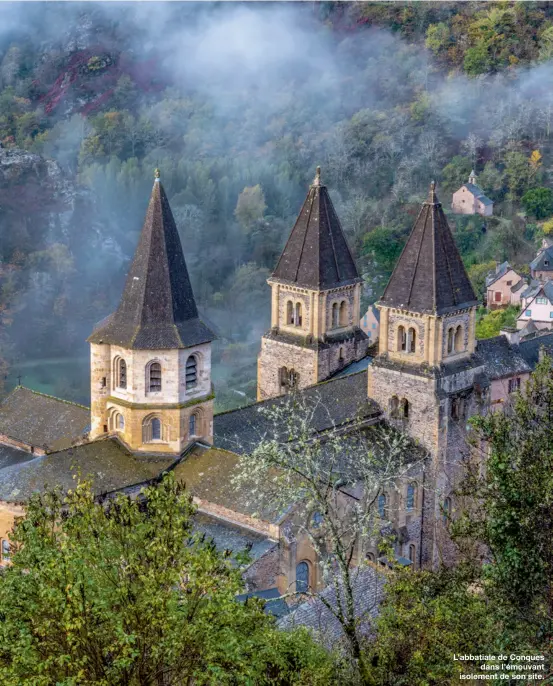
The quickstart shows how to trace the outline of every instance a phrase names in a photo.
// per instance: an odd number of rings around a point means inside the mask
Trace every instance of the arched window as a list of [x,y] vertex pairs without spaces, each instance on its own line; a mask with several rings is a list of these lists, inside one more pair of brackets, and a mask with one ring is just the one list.
[[121,358],[117,358],[117,367],[116,372],[117,384],[119,388],[127,389],[127,366],[125,360]]
[[407,485],[407,490],[406,507],[407,511],[411,511],[415,509],[415,504],[416,488],[415,484],[412,483]]
[[195,387],[197,384],[197,361],[196,356],[190,355],[187,360],[185,369],[186,377],[186,389],[188,390]]
[[449,328],[451,329],[448,329],[447,340],[447,353],[450,354],[453,352],[454,346],[454,332],[453,328]]
[[379,517],[383,520],[386,516],[386,496],[385,494],[381,494],[378,498],[378,509]]
[[11,554],[11,549],[10,542],[6,539],[2,539],[1,546],[1,557],[2,561],[6,562],[10,561]]
[[147,417],[143,422],[143,443],[146,443],[154,441],[162,441],[162,425],[160,417]]
[[297,565],[296,570],[296,593],[304,593],[308,591],[309,587],[309,566],[307,562],[303,561]]
[[284,386],[283,387],[287,385],[288,375],[288,371],[286,367],[281,367],[279,370],[279,378],[280,386]]
[[287,304],[287,308],[286,323],[290,325],[294,325],[294,310],[292,301],[288,301]]
[[125,426],[124,416],[120,413],[118,413],[116,417],[116,428],[120,430],[124,430]]
[[337,328],[339,324],[339,322],[338,303],[334,302],[332,305],[332,328]]
[[158,362],[151,362],[147,368],[147,387],[149,392],[156,392],[161,391],[161,364]]
[[375,561],[375,557],[374,553],[368,552],[366,556],[368,561],[372,563],[376,562]]
[[408,335],[408,352],[413,353],[417,352],[416,351],[416,330],[413,328],[409,328]]
[[343,348],[341,346],[339,349],[339,354],[338,363],[339,367],[342,367],[344,364]]
[[401,413],[404,419],[409,417],[409,403],[407,399],[403,398],[401,401]]
[[414,544],[410,544],[408,553],[409,555],[409,559],[414,567],[415,566],[416,554],[416,547]]
[[463,330],[461,325],[458,325],[455,330],[454,339],[454,346],[455,352],[459,352],[463,350],[464,346],[463,341]]
[[197,435],[198,415],[194,413],[190,415],[189,420],[189,438],[193,437]]
[[399,414],[399,400],[397,396],[392,396],[389,403],[389,409],[390,417],[393,418],[398,418]]
[[398,326],[397,345],[397,351],[406,351],[407,347],[407,340],[406,331],[404,326]]
[[347,305],[346,301],[342,301],[340,304],[339,311],[339,323],[340,327],[344,327],[348,325],[348,318]]
[[449,498],[448,496],[444,501],[443,506],[443,523],[446,524],[449,520],[451,516],[451,505],[452,505],[450,496]]
[[294,324],[298,327],[302,325],[302,307],[301,303],[297,302],[295,305],[295,319]]

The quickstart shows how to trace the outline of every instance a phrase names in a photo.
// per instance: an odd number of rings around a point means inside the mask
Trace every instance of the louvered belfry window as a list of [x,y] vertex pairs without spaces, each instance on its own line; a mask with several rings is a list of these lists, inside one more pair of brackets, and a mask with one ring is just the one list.
[[149,391],[152,392],[161,391],[161,364],[157,362],[152,362],[149,368]]
[[125,360],[121,359],[119,362],[119,388],[127,388],[127,368]]
[[197,362],[195,356],[191,355],[187,360],[186,365],[186,390],[193,388],[197,385]]

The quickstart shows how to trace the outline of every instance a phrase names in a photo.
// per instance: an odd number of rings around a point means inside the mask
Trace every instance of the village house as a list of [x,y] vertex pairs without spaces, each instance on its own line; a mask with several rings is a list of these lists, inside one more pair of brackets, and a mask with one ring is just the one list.
[[487,307],[490,310],[505,307],[512,305],[517,306],[520,302],[521,298],[521,294],[526,284],[524,277],[511,267],[507,261],[496,266],[496,270],[490,273],[486,279]]
[[368,337],[370,345],[374,345],[379,340],[380,318],[380,313],[378,309],[375,305],[370,305],[360,321],[360,327]]
[[544,283],[539,283],[527,289],[522,300],[522,310],[517,319],[517,329],[523,329],[531,321],[537,329],[550,329],[553,324],[553,281],[547,281]]
[[453,194],[451,207],[454,212],[458,214],[479,214],[483,216],[492,216],[493,212],[493,201],[486,196],[483,191],[477,184],[476,172],[472,171],[466,184]]
[[544,248],[542,243],[542,247],[539,251],[536,257],[530,264],[530,272],[532,278],[543,282],[553,278],[553,246],[546,247]]

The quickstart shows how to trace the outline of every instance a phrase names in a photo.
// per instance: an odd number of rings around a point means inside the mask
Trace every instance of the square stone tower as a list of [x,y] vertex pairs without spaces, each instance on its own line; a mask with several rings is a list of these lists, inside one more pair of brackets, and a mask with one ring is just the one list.
[[211,381],[211,342],[216,336],[199,318],[178,233],[168,201],[156,169],[156,177],[143,228],[118,309],[98,324],[88,340],[91,346],[91,439],[114,432],[134,451],[180,453],[189,442],[198,438],[211,443],[213,432],[213,393]]
[[367,336],[359,327],[361,286],[362,282],[326,187],[321,183],[320,167],[274,272],[268,282],[272,290],[272,311],[271,330],[264,335],[258,360],[258,401],[284,394],[293,388],[303,388],[328,378],[342,367],[365,356],[368,344]]
[[417,555],[423,565],[435,564],[441,555],[446,557],[451,553],[443,529],[444,511],[452,508],[451,493],[461,474],[462,459],[469,451],[466,439],[466,425],[468,417],[479,412],[482,401],[484,369],[476,354],[475,325],[476,297],[432,183],[428,199],[423,206],[378,306],[380,313],[379,353],[368,371],[368,395],[379,403],[390,423],[407,432],[427,450],[430,456],[425,473],[423,528],[420,540],[413,543],[417,548]]

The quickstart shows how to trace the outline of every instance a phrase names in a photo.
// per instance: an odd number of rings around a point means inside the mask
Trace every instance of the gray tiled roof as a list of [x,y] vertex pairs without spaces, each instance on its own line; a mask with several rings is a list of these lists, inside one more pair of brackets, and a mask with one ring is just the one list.
[[40,393],[24,387],[18,386],[6,397],[0,406],[0,433],[30,445],[42,448],[55,446],[64,447],[63,443],[69,446],[73,440],[81,438],[90,423],[90,409],[83,406]]
[[521,297],[526,299],[534,297],[539,291],[541,286],[541,282],[537,280],[532,279],[526,289],[521,293]]
[[361,281],[352,255],[326,187],[321,183],[318,175],[311,186],[305,201],[272,276],[275,280],[313,289],[326,289]]
[[213,340],[216,336],[199,318],[180,240],[168,200],[160,182],[155,181],[145,221],[119,306],[115,313],[100,322],[88,340],[93,343],[109,343],[132,349],[167,349],[184,348]]
[[247,549],[252,562],[257,560],[278,544],[264,536],[249,529],[245,529],[199,511],[193,518],[193,530],[204,535],[213,541],[218,550],[223,551],[229,550],[235,553],[242,552]]
[[289,614],[290,610],[277,588],[272,588],[270,589],[250,592],[236,596],[236,600],[243,602],[253,597],[261,599],[265,601],[265,605],[264,609],[267,614],[270,614],[278,618],[283,617]]
[[4,444],[0,444],[0,469],[29,461],[35,457],[35,455],[26,451]]
[[467,183],[463,185],[468,190],[479,200],[485,205],[493,205],[493,201],[486,196],[481,188],[477,185],[471,183]]
[[[301,604],[292,612],[278,621],[279,629],[292,629],[298,626],[304,626],[311,630],[322,643],[329,648],[335,648],[345,640],[341,624],[319,598],[314,597]],[[378,614],[379,605],[383,597],[385,579],[384,574],[370,565],[367,566],[353,570],[353,589],[355,605],[355,616],[359,623],[359,630],[365,635],[370,632],[371,622]],[[337,609],[337,597],[333,586],[330,585],[319,594],[333,607]]]
[[491,272],[486,278],[486,286],[488,287],[494,283],[498,279],[508,272],[511,268],[510,264],[507,261],[497,266],[495,271]]
[[441,314],[478,304],[478,302],[449,227],[441,205],[432,186],[427,200],[423,205],[410,235],[397,263],[381,300],[382,305],[410,310],[415,312]]
[[361,371],[366,370],[372,361],[373,358],[369,356],[365,356],[365,357],[358,361],[354,361],[339,371],[332,375],[331,379],[334,379],[352,374]]
[[80,474],[81,478],[91,477],[94,493],[99,494],[107,493],[149,481],[155,478],[175,462],[175,457],[144,456],[136,457],[131,454],[115,439],[102,439],[58,452],[40,456],[36,456],[29,460],[0,469],[0,501],[25,503],[33,493],[57,486],[61,487],[64,491],[75,487],[74,475]]
[[[331,380],[303,389],[300,393],[305,395],[308,399],[319,402],[313,418],[313,428],[318,431],[329,429],[333,424],[339,425],[349,421],[360,415],[364,417],[377,417],[381,414],[378,405],[367,397],[367,370]],[[218,414],[214,418],[214,442],[217,447],[236,452],[251,450],[271,427],[269,420],[260,410],[262,408],[287,401],[288,395],[260,402],[235,410]]]
[[526,279],[522,278],[512,286],[511,287],[511,292],[515,293],[522,289],[526,284]]
[[530,367],[521,353],[518,346],[511,345],[505,336],[500,335],[492,338],[479,340],[477,342],[477,354],[485,363],[485,367],[486,373],[491,380],[509,377],[518,374],[531,372]]
[[533,370],[539,361],[539,353],[542,346],[549,355],[553,355],[553,333],[549,334],[541,335],[529,340],[522,340],[519,346],[521,355]]
[[553,245],[540,252],[536,257],[530,264],[530,268],[535,271],[553,271]]

